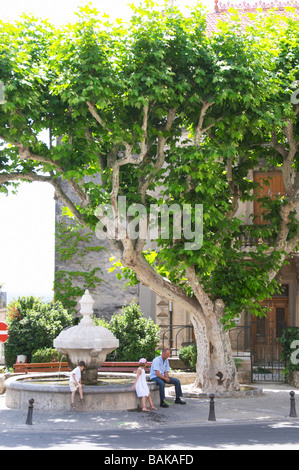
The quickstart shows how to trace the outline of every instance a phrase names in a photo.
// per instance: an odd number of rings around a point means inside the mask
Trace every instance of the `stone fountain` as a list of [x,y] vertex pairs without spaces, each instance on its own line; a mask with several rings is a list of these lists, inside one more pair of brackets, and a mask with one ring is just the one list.
[[119,340],[106,328],[100,326],[96,326],[92,318],[94,301],[87,289],[80,302],[81,307],[80,312],[83,317],[78,325],[63,330],[60,334],[54,341],[54,347],[62,354],[66,356],[69,363],[72,368],[76,367],[79,361],[83,361],[87,364],[85,370],[82,376],[82,382],[86,385],[91,385],[96,384],[98,376],[98,370],[105,361],[107,355],[116,349],[119,345]]
[[[119,342],[108,329],[96,325],[92,319],[94,302],[87,289],[80,302],[81,308],[80,313],[84,316],[78,325],[64,330],[54,341],[54,347],[68,358],[71,367],[76,367],[79,361],[83,360],[86,364],[85,374],[82,374],[82,380],[85,385],[84,396],[85,404],[80,406],[79,411],[92,411],[129,410],[136,409],[141,406],[141,402],[132,386],[137,374],[120,374],[110,373],[109,378],[104,372],[98,374],[98,370],[105,361],[106,355],[114,350],[119,346]],[[35,398],[34,408],[38,410],[51,411],[64,411],[70,408],[70,391],[68,383],[70,373],[59,372],[57,373],[43,373],[16,375],[7,379],[4,384],[6,391],[6,407],[16,409],[28,409],[28,399]],[[159,389],[156,383],[149,383],[153,402],[157,405],[160,401]]]

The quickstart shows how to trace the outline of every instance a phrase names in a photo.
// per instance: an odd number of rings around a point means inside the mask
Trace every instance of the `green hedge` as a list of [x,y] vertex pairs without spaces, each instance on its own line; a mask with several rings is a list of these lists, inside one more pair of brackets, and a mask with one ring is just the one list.
[[109,329],[119,341],[119,347],[107,357],[107,360],[124,361],[139,361],[140,358],[145,357],[148,361],[152,361],[156,355],[156,350],[160,339],[159,335],[160,329],[151,318],[148,319],[144,317],[139,306],[134,302],[123,308],[121,314],[114,314],[109,323],[102,320],[96,320],[96,323]]
[[42,348],[35,351],[32,355],[31,362],[34,363],[42,363],[57,362],[61,362],[59,361],[65,362],[67,361],[66,357],[61,354],[54,348]]
[[41,299],[32,297],[21,297],[8,305],[7,314],[7,318],[9,337],[5,347],[5,359],[8,367],[12,367],[16,360],[17,355],[23,354],[27,356],[28,362],[31,362],[33,353],[39,349],[49,348],[53,348],[53,341],[65,327],[73,325],[74,317],[65,310],[60,302],[43,303]]
[[188,368],[193,371],[196,371],[197,357],[197,347],[195,343],[194,344],[181,348],[179,352],[179,357]]
[[[8,366],[12,367],[16,360],[17,355],[22,354],[26,355],[28,362],[46,362],[59,361],[61,357],[53,347],[53,341],[65,327],[74,325],[74,317],[64,309],[60,302],[44,303],[39,299],[32,297],[22,297],[8,305],[8,314],[9,338],[5,350],[5,358]],[[114,314],[110,321],[95,319],[96,324],[106,327],[119,339],[119,348],[106,358],[109,360],[122,361],[138,361],[142,356],[151,361],[156,357],[156,350],[160,339],[159,334],[160,330],[153,320],[144,317],[139,306],[135,302],[123,308],[121,315]]]

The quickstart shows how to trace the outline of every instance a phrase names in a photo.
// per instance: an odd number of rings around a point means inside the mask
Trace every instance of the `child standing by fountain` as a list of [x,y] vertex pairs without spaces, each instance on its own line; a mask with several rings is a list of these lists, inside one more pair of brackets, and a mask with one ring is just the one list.
[[145,368],[147,361],[144,357],[138,361],[140,366],[138,369],[136,379],[134,384],[132,387],[133,391],[135,388],[137,396],[138,397],[142,399],[142,411],[147,412],[150,410],[146,407],[146,397],[148,397],[149,402],[151,410],[156,410],[158,409],[154,407],[150,393],[150,391],[146,381]]
[[75,408],[74,400],[77,389],[78,390],[80,395],[81,403],[84,403],[83,394],[83,387],[81,381],[81,373],[84,369],[85,367],[85,363],[84,361],[80,361],[78,365],[71,373],[69,381],[69,385],[72,393],[71,398],[71,404],[72,408]]

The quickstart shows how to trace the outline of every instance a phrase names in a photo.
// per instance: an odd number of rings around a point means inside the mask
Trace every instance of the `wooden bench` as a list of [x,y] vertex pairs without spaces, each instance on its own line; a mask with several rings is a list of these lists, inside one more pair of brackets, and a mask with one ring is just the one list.
[[[67,362],[52,362],[50,363],[18,363],[14,364],[13,368],[15,373],[26,373],[24,374],[35,372],[56,372],[60,371],[63,372],[71,370]],[[101,368],[99,368],[99,372],[128,372],[135,373],[139,366],[139,362],[105,362]],[[150,372],[151,362],[147,363],[145,370],[147,374]]]
[[49,363],[18,363],[14,364],[13,368],[15,373],[24,373],[26,374],[32,372],[56,372],[60,371],[62,372],[69,371],[71,370],[67,362],[53,362]]
[[[97,370],[100,372],[127,372],[136,373],[139,366],[139,362],[105,362],[102,367]],[[145,371],[147,373],[149,373],[152,364],[153,363],[149,362],[146,364]]]

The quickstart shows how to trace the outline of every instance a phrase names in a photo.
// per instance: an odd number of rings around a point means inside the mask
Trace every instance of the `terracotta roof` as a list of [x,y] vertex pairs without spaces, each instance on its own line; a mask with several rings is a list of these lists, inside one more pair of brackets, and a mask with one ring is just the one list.
[[230,13],[229,11],[231,8],[236,9],[241,13],[242,21],[243,25],[252,24],[252,20],[247,15],[247,13],[252,13],[257,12],[258,9],[262,9],[265,14],[271,9],[276,9],[277,14],[283,14],[287,16],[291,15],[291,13],[287,7],[291,7],[295,8],[298,15],[299,15],[299,0],[269,1],[264,1],[260,0],[249,3],[248,1],[237,2],[222,2],[218,0],[215,0],[215,12],[207,14],[207,30],[209,34],[217,30],[217,25],[220,20],[230,21]]

